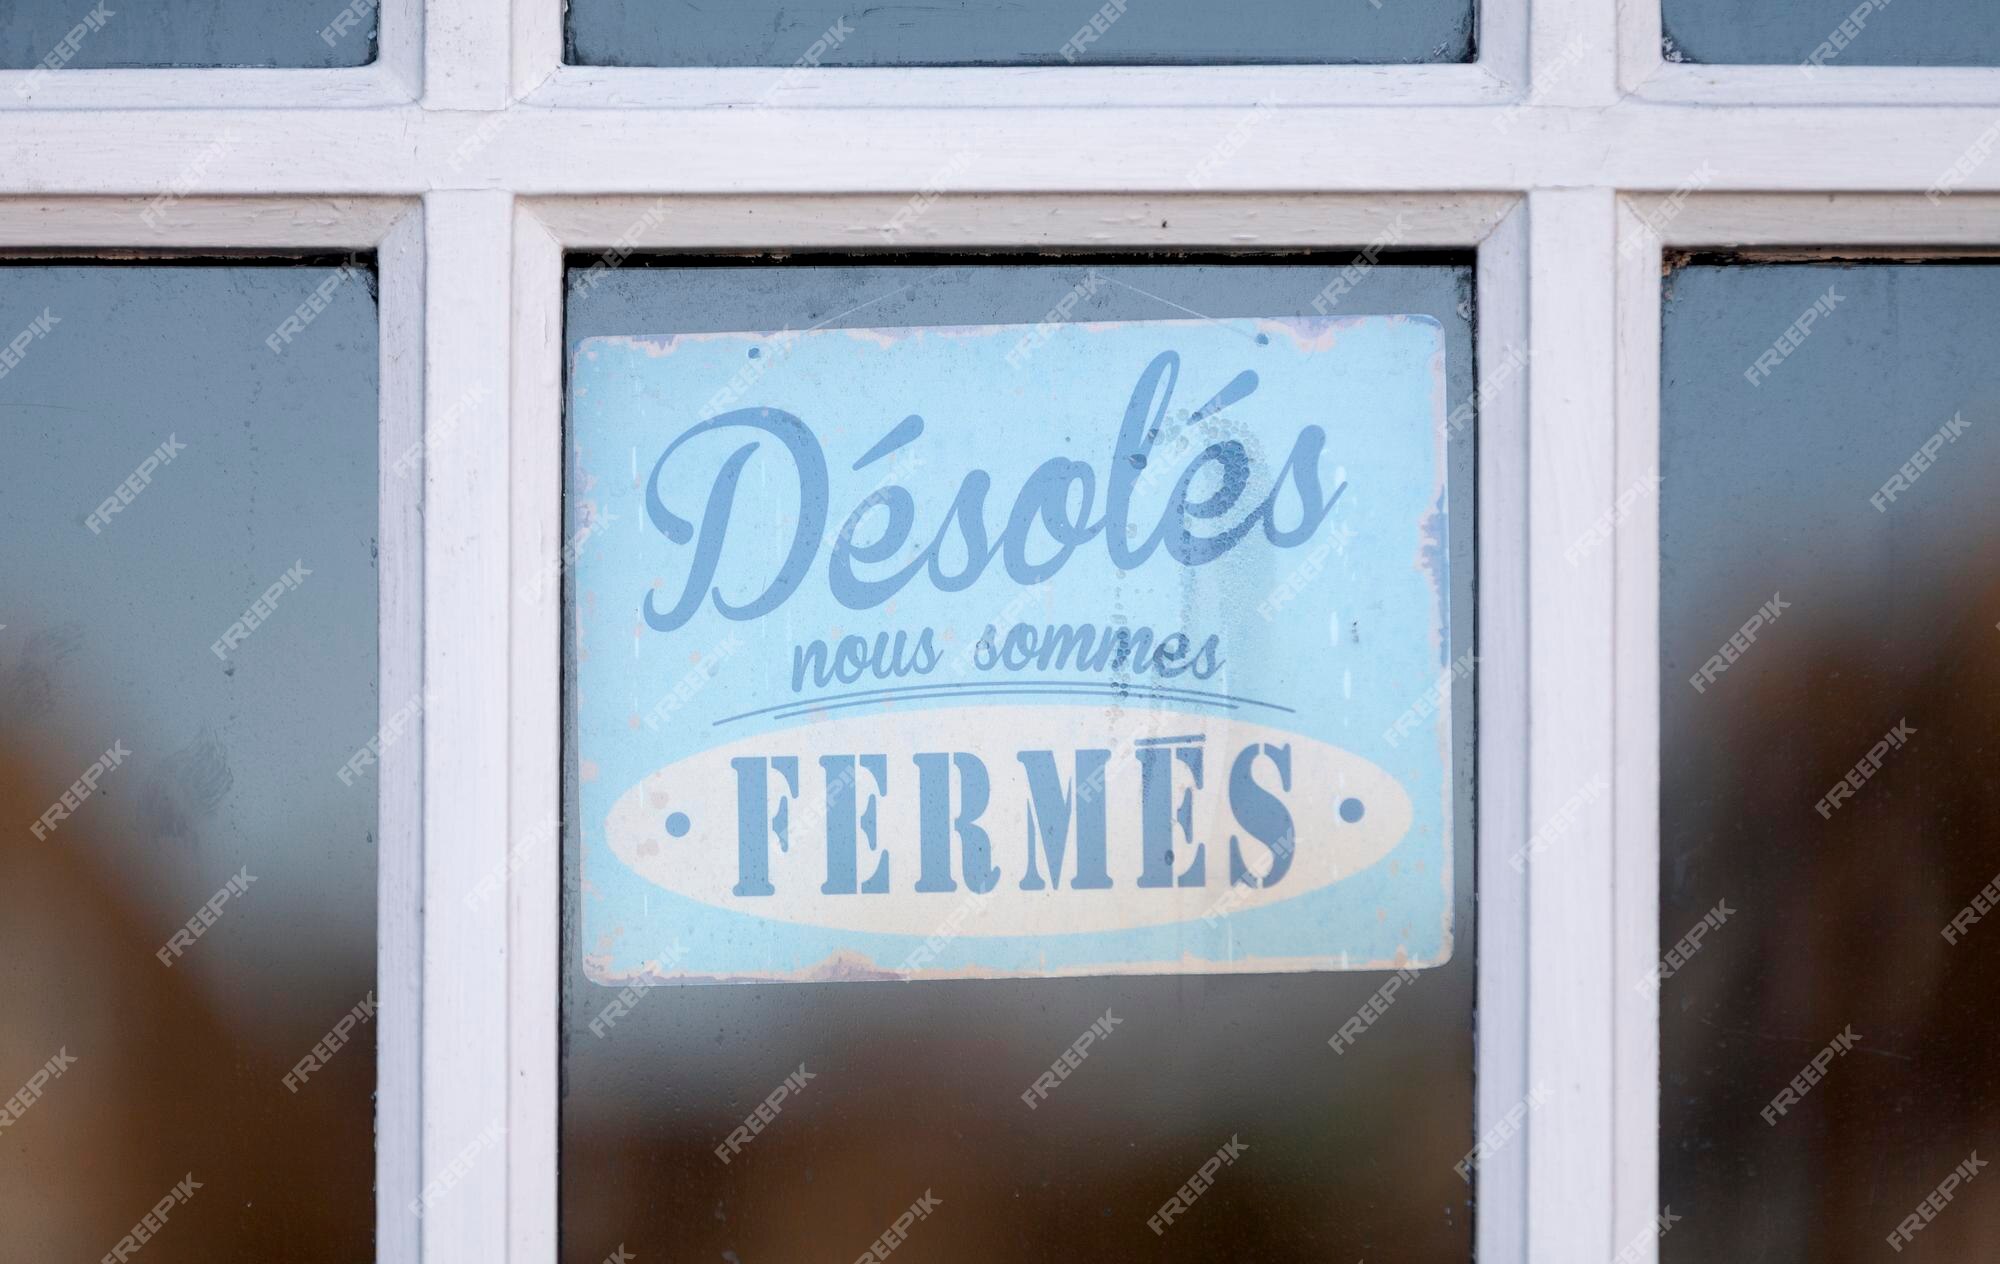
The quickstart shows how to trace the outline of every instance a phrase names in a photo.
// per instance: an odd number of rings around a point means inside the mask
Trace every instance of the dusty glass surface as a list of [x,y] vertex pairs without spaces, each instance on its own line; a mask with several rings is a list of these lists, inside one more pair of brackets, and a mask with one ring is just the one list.
[[[1456,953],[1448,964],[1419,973],[1364,1036],[1337,1054],[1327,1042],[1392,975],[1386,972],[663,987],[644,989],[605,1020],[621,991],[586,978],[579,955],[575,753],[567,754],[561,1152],[561,1259],[596,1264],[621,1245],[639,1258],[856,1259],[928,1189],[940,1202],[895,1250],[904,1261],[1460,1259],[1471,1257],[1473,1189],[1454,1169],[1473,1144],[1472,677],[1454,682]],[[570,273],[566,345],[604,334],[1022,322],[1062,319],[1050,310],[1094,269],[1107,279],[1067,313],[1075,321],[1314,314],[1313,300],[1342,279],[1348,260],[1131,262],[1098,260],[725,263],[587,271],[593,260],[577,257]],[[1377,267],[1337,301],[1339,314],[1422,313],[1446,331],[1448,406],[1473,398],[1471,268],[1463,259],[1418,258]],[[1020,1094],[1109,1009],[1121,1023],[1039,1109],[1026,1109]],[[1248,1148],[1162,1237],[1146,1221],[1231,1136]],[[814,1077],[726,1164],[714,1151],[776,1087],[803,1066]],[[1473,647],[1470,532],[1452,532],[1454,658]],[[1474,433],[1468,425],[1451,444],[1452,514],[1470,522]]]
[[1080,0],[945,0],[887,8],[849,7],[833,0],[576,0],[567,7],[567,60],[574,64],[629,66],[819,66],[1219,64],[1240,63],[1422,63],[1471,61],[1475,54],[1475,12],[1472,0],[1293,0],[1273,5],[1223,6],[1192,0],[1084,2]]
[[[350,1021],[323,1065],[286,1078],[375,988],[377,781],[338,774],[377,729],[377,314],[369,275],[325,266],[46,264],[0,261],[0,817],[0,1216],[9,1260],[102,1259],[119,1249],[158,1261],[359,1261],[373,1256],[374,1022]],[[325,308],[287,340],[279,329],[320,291]],[[138,1226],[164,1200],[156,1233]]]
[[1665,299],[1661,456],[1661,954],[1676,952],[1661,983],[1660,1199],[1681,1217],[1662,1241],[1662,1259],[1984,1260],[2000,1237],[2000,1200],[1977,1178],[1919,1216],[1920,1206],[1976,1150],[1988,1160],[2000,1121],[1999,926],[1973,904],[1992,905],[2000,862],[2000,781],[1990,771],[2000,704],[2000,332],[1981,316],[2000,301],[2000,266],[1984,263],[1696,265],[1670,273]]
[[108,0],[10,0],[0,7],[0,68],[26,70],[39,67],[51,70],[96,68],[207,67],[327,68],[359,66],[371,62],[375,54],[378,0],[181,0],[127,5]]
[[2000,10],[1986,0],[1930,0],[1915,4],[1885,0],[1662,0],[1663,48],[1669,60],[1709,63],[1800,65],[1815,75],[1822,66],[1979,66],[2000,64]]

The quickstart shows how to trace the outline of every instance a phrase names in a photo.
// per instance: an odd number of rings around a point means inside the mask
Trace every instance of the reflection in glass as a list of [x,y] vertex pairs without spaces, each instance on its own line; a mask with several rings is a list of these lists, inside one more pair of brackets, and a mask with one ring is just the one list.
[[[1700,265],[1671,273],[1665,299],[1661,455],[1661,953],[1726,906],[1691,957],[1661,984],[1661,1201],[1683,1217],[1661,1242],[1664,1261],[1765,1258],[1841,1261],[1886,1258],[1889,1236],[1973,1149],[1991,1152],[2000,1117],[2000,1016],[1990,1002],[2000,978],[2000,925],[1975,925],[1955,943],[1942,933],[2000,871],[2000,782],[1990,772],[2000,701],[2000,447],[2000,332],[1985,316],[2000,300],[2000,268],[1989,264]],[[1903,1247],[1913,1258],[1983,1260],[2000,1238],[2000,1203],[1974,1184]],[[1814,1057],[1851,1031],[1859,1039],[1806,1074]],[[1804,338],[1786,334],[1817,307]]]
[[[0,599],[0,1102],[60,1062],[0,1134],[0,1221],[8,1260],[100,1260],[164,1199],[171,1204],[135,1258],[164,1261],[354,1261],[372,1258],[376,881],[376,782],[337,775],[377,728],[377,314],[368,274],[322,266],[4,264],[0,270]],[[357,1006],[322,1067],[299,1066]],[[290,338],[279,332],[319,291],[327,300]]]
[[[620,1244],[640,1258],[854,1259],[928,1189],[943,1203],[896,1251],[909,1261],[1469,1259],[1472,1190],[1453,1168],[1473,1145],[1472,683],[1461,675],[1454,698],[1459,781],[1455,957],[1402,990],[1387,1015],[1341,1055],[1327,1041],[1389,977],[1376,972],[646,988],[609,1023],[602,1016],[620,992],[589,981],[578,957],[576,837],[566,842],[561,1163],[563,1260],[596,1264]],[[642,266],[570,274],[569,348],[597,334],[1042,322],[1065,294],[1086,294],[1067,318],[1082,321],[1314,314],[1313,301],[1347,272],[1347,258],[1274,266],[1243,261],[1160,265],[1122,263]],[[1448,406],[1472,399],[1470,267],[1456,261],[1380,265],[1342,294],[1340,314],[1426,313],[1445,329]],[[1063,1090],[1030,1112],[1019,1094],[1108,1009],[1121,1023]],[[1249,1149],[1164,1237],[1145,1223],[1203,1161],[1234,1135]],[[774,1089],[802,1067],[812,1075],[772,1125],[725,1164],[714,1151]],[[1454,610],[1470,610],[1471,538],[1453,533]],[[1470,521],[1471,442],[1453,450],[1454,513]],[[1471,619],[1454,617],[1454,657],[1473,648]]]
[[174,0],[125,6],[94,0],[11,0],[0,8],[0,69],[57,71],[108,68],[236,67],[333,68],[365,65],[375,58],[379,0]]
[[1663,52],[1669,61],[1797,66],[1809,77],[1844,66],[1986,66],[2000,64],[2000,11],[1987,0],[1930,0],[1920,5],[1891,4],[1889,0],[1766,0],[1662,0]]
[[889,10],[858,8],[827,0],[693,0],[667,7],[645,0],[577,0],[567,7],[568,55],[571,64],[633,66],[852,66],[1230,64],[1281,63],[1443,63],[1471,61],[1475,55],[1475,10],[1471,0],[1290,0],[1268,5],[1222,6],[1195,0],[1074,4],[1064,0],[950,0]]

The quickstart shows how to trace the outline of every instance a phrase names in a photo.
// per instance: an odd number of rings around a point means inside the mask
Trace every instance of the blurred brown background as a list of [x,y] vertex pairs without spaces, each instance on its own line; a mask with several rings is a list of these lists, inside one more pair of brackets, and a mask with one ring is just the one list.
[[[1663,1261],[1875,1261],[1896,1255],[1884,1239],[1971,1153],[2000,1158],[2000,911],[1951,946],[1938,932],[2000,872],[2000,498],[2000,330],[1981,318],[2000,301],[2000,268],[1990,263],[1819,265],[1698,261],[1667,279],[1662,432],[1662,952],[1724,900],[1737,911],[1661,989],[1661,1200],[1683,1218],[1662,1241]],[[2000,1259],[2000,1182],[1981,1172],[1900,1253],[1906,1260],[1967,1262]],[[1843,300],[1759,387],[1743,370],[1831,284]],[[1775,593],[1790,604],[1728,671],[1697,695],[1687,679]],[[1760,1114],[1820,1050],[1850,1025],[1860,1042],[1772,1126]],[[1827,820],[1814,806],[1900,720],[1916,732]],[[1869,499],[1956,413],[1970,423],[1913,485],[1878,509]]]
[[[312,323],[276,356],[264,339],[338,271],[330,261],[0,264],[0,327],[19,330],[46,310],[59,319],[0,382],[0,822],[0,1102],[63,1048],[77,1060],[0,1137],[0,1259],[99,1261],[189,1172],[201,1186],[136,1257],[157,1264],[357,1263],[374,1257],[375,1023],[369,1023],[294,1095],[280,1080],[376,983],[376,792],[373,776],[343,786],[336,772],[377,731],[377,308],[365,270],[338,282]],[[30,827],[114,742],[130,754],[44,839]],[[168,968],[154,954],[244,868],[252,881]],[[224,657],[210,647],[296,563],[307,572]],[[117,513],[88,522],[147,457],[175,444]]]

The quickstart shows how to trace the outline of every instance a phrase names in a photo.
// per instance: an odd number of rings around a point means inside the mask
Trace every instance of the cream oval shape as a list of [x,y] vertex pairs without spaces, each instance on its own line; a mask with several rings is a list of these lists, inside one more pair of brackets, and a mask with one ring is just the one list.
[[[609,848],[621,863],[663,890],[733,912],[827,929],[930,936],[949,923],[968,936],[1035,936],[1111,931],[1208,919],[1284,902],[1351,876],[1382,858],[1407,834],[1414,816],[1408,794],[1383,768],[1342,748],[1232,717],[1059,704],[938,708],[821,721],[716,746],[644,776],[615,802],[604,821]],[[920,753],[974,756],[987,776],[987,802],[972,824],[985,832],[997,879],[966,923],[965,844],[956,828],[948,834],[951,889],[920,891]],[[797,795],[774,765],[761,765],[765,807],[762,838],[771,893],[739,895],[739,805],[743,777],[755,782],[761,766],[735,760],[797,759]],[[854,826],[856,891],[829,893],[828,783],[841,784],[851,768],[855,817],[874,809],[878,846]],[[1149,810],[1171,830],[1174,885],[1140,887],[1146,813],[1142,767],[1171,767],[1171,791]],[[1252,874],[1268,872],[1275,854],[1255,833],[1283,839],[1268,807],[1231,778],[1243,760],[1250,781],[1289,812],[1295,844],[1288,869],[1265,887],[1230,883],[1232,846]],[[1105,888],[1075,888],[1086,847],[1078,840],[1079,815],[1103,811]],[[1033,788],[1039,783],[1051,824],[1066,798],[1069,810],[1056,883]],[[951,768],[949,814],[956,821],[965,807],[964,769]],[[1050,751],[1034,774],[1020,752]],[[782,811],[789,844],[781,847],[771,822]],[[887,890],[867,892],[880,866]],[[1189,883],[1199,853],[1203,881]]]

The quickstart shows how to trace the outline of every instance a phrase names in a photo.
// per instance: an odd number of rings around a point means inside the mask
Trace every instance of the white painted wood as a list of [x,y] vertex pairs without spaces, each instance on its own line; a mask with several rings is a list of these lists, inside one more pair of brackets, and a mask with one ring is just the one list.
[[1485,0],[1477,5],[1479,26],[1478,66],[1502,84],[1508,102],[1518,102],[1526,98],[1530,77],[1530,0]]
[[[1515,95],[1509,84],[1484,63],[1452,65],[1368,66],[1238,66],[1203,68],[1193,73],[1184,67],[864,68],[643,68],[564,66],[547,71],[529,100],[535,105],[574,108],[745,110],[750,109],[953,108],[977,101],[982,109],[1206,106],[1240,113],[1262,103],[1292,106],[1503,103]],[[976,99],[966,94],[972,82],[978,83]]]
[[[423,922],[423,717],[420,712],[394,743],[384,743],[378,770],[379,801],[377,1002],[376,1259],[384,1264],[419,1264],[418,1227],[404,1209],[421,1192],[421,1073]],[[380,302],[379,581],[379,697],[384,728],[423,687],[424,540],[421,472],[413,469],[408,454],[420,449],[424,432],[422,343],[424,311],[423,217],[420,208],[406,204],[379,243],[377,257]]]
[[[959,192],[1130,193],[1143,192],[1451,193],[1566,188],[1669,192],[1706,163],[1709,189],[1738,192],[1923,192],[1987,137],[2000,115],[2000,99],[1987,106],[1817,107],[1709,108],[1628,99],[1600,108],[1561,105],[1272,108],[1255,113],[1234,107],[1007,108],[675,111],[512,108],[57,110],[17,112],[0,131],[0,195],[128,194],[179,188],[190,194],[337,196],[423,193],[435,189],[509,189],[526,195],[873,194],[920,189],[935,176],[944,155],[970,154]],[[1975,161],[1959,193],[2000,191],[2000,161]],[[975,101],[984,81],[971,78],[961,91]],[[1202,166],[1211,152],[1228,153],[1228,160]]]
[[160,204],[156,197],[68,197],[0,199],[0,248],[123,250],[240,250],[262,248],[290,251],[371,250],[413,206],[409,199],[194,197]]
[[1635,92],[1645,101],[1706,106],[1939,106],[1962,105],[1991,107],[2000,97],[2000,67],[1891,67],[1826,64],[1807,73],[1798,65],[1768,66],[1717,66],[1687,63],[1657,63]]
[[1618,0],[1617,75],[1621,91],[1628,94],[1636,92],[1663,67],[1661,0]]
[[[1484,1135],[1528,1094],[1527,882],[1510,860],[1527,844],[1529,720],[1528,699],[1528,378],[1520,368],[1529,346],[1527,207],[1518,202],[1479,247],[1476,282],[1479,401],[1473,437],[1478,444],[1478,512],[1477,763],[1477,1134]],[[1527,1260],[1526,1148],[1505,1146],[1478,1168],[1476,1192],[1477,1259],[1519,1264]]]
[[1614,1049],[1612,1015],[1613,878],[1611,821],[1614,549],[1610,541],[1589,542],[1618,502],[1613,445],[1614,196],[1605,190],[1535,192],[1529,198],[1529,383],[1529,821],[1549,844],[1528,860],[1528,1076],[1531,1090],[1547,1098],[1527,1116],[1528,1260],[1591,1261],[1612,1259]]
[[[1659,1024],[1658,994],[1641,986],[1659,957],[1659,754],[1660,748],[1659,595],[1659,494],[1639,496],[1615,535],[1615,629],[1613,814],[1615,967],[1612,1009],[1615,1021],[1613,1245],[1619,1250],[1636,1247],[1629,1264],[1654,1264],[1659,1248],[1658,1236],[1646,1231],[1658,1214]],[[1615,311],[1615,486],[1634,488],[1659,471],[1661,245],[1652,223],[1667,218],[1665,207],[1648,220],[1627,202],[1618,206]]]
[[528,97],[550,81],[561,69],[564,42],[563,23],[566,5],[545,0],[510,0],[512,75],[512,95],[518,100]]
[[[1508,195],[1434,196],[1366,195],[1168,195],[942,196],[897,236],[901,248],[953,248],[1034,244],[1105,249],[1307,247],[1364,247],[1393,230],[1404,248],[1473,245],[1493,230],[1517,199]],[[533,200],[537,217],[571,250],[605,250],[617,246],[681,250],[839,249],[882,246],[882,227],[909,202],[906,193],[842,197],[548,198]]]
[[1531,104],[1596,107],[1611,105],[1620,95],[1615,63],[1619,33],[1616,5],[1609,0],[1533,0],[1529,35],[1528,90],[1524,98]]
[[513,57],[507,7],[492,0],[425,0],[422,104],[429,110],[493,110],[503,108],[512,100]]
[[[338,69],[96,69],[38,73],[32,70],[0,69],[0,118],[33,110],[98,110],[191,106],[208,107],[220,102],[239,108],[254,107],[342,108],[391,105],[416,101],[422,70],[423,0],[379,0],[380,31],[376,61],[364,66]],[[343,11],[343,2],[329,2],[325,13],[329,23]]]
[[0,69],[0,118],[12,125],[31,111],[50,110],[94,111],[109,109],[143,110],[181,106],[210,106],[224,100],[244,107],[346,109],[407,103],[415,97],[396,69],[379,61],[367,66],[337,69],[79,69],[30,78],[32,71]]
[[[421,99],[424,84],[426,7],[425,0],[377,0],[379,13],[378,52],[375,67],[387,80],[387,88],[398,103]],[[202,100],[216,99],[205,95]]]
[[[1614,916],[1613,1246],[1632,1249],[1630,1264],[1657,1264],[1661,1240],[1647,1228],[1659,1211],[1659,1014],[1657,994],[1636,986],[1653,964],[1659,945],[1659,504],[1657,496],[1638,502],[1617,538],[1615,579]],[[1659,455],[1661,264],[1665,238],[1680,229],[1698,198],[1674,202],[1670,196],[1620,201],[1617,226],[1618,255],[1615,298],[1616,484],[1624,488],[1656,469]],[[1658,0],[1640,0],[1635,7],[1653,10],[1646,74],[1658,73]],[[1623,65],[1635,64],[1629,51]]]
[[1735,247],[1791,248],[1803,251],[1933,248],[1959,254],[2000,247],[2000,196],[1958,192],[1934,202],[1922,193],[1880,194],[1703,194],[1683,199],[1677,210],[1670,196],[1636,195],[1626,199],[1638,215],[1656,228],[1663,243],[1670,248],[1725,249]]
[[515,213],[512,266],[514,291],[510,406],[512,548],[509,605],[513,611],[510,665],[509,883],[511,962],[509,1034],[510,1117],[508,1233],[512,1260],[545,1264],[556,1259],[561,911],[561,633],[565,586],[557,582],[565,533],[562,503],[563,439],[562,391],[563,265],[561,244],[525,205]]
[[468,899],[491,874],[505,872],[508,836],[510,481],[508,416],[512,198],[500,192],[445,192],[425,198],[424,685],[428,699],[424,723],[423,1172],[428,1208],[421,1217],[425,1261],[506,1261],[508,1165],[505,1146],[493,1132],[508,1125],[509,920],[507,899]]

